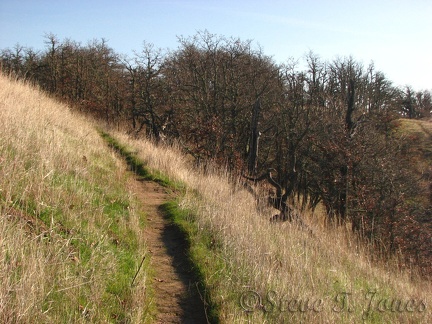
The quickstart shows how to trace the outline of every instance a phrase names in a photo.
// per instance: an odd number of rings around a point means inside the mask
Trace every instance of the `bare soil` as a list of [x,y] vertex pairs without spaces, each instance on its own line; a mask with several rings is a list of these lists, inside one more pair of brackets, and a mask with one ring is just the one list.
[[198,290],[198,284],[193,272],[191,264],[187,256],[188,246],[184,236],[174,224],[164,216],[161,206],[173,197],[163,186],[151,181],[133,178],[130,185],[132,190],[141,202],[147,217],[147,223],[145,233],[147,243],[151,257],[151,266],[154,271],[153,286],[155,298],[154,302],[157,310],[156,323],[208,323],[204,303]]

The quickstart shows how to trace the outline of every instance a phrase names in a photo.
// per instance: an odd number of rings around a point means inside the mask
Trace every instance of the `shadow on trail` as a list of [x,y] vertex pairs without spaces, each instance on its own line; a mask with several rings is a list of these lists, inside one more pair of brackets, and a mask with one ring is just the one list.
[[169,203],[159,206],[159,210],[167,221],[162,234],[162,238],[168,253],[172,258],[172,265],[180,279],[187,289],[187,294],[181,297],[180,305],[183,311],[181,318],[181,323],[218,323],[219,321],[213,316],[206,312],[211,308],[207,303],[204,296],[205,292],[199,276],[199,274],[189,256],[190,245],[185,234],[171,219]]

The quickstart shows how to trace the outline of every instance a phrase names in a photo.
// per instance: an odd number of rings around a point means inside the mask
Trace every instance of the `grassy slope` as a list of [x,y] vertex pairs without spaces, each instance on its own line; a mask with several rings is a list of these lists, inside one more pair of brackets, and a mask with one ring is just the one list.
[[[392,263],[378,265],[367,257],[367,248],[360,245],[348,230],[312,227],[316,235],[312,236],[290,224],[270,224],[268,220],[271,211],[256,206],[255,200],[225,173],[217,170],[203,174],[192,168],[185,157],[173,148],[155,147],[150,142],[133,140],[121,134],[114,134],[118,141],[137,152],[137,157],[149,168],[168,176],[172,181],[185,183],[186,188],[176,207],[170,206],[171,211],[180,227],[189,233],[191,244],[191,255],[203,278],[210,300],[218,306],[217,312],[222,323],[261,322],[274,322],[347,323],[361,322],[372,323],[408,322],[429,323],[432,319],[430,304],[432,297],[431,283],[423,281],[413,274],[396,272]],[[343,306],[344,298],[350,304]],[[371,309],[368,304],[372,298]],[[311,220],[316,216],[308,215]]]
[[[127,179],[123,166],[106,146],[92,126],[82,119],[69,113],[66,107],[59,105],[25,86],[0,78],[0,228],[0,321],[5,322],[99,322],[127,320],[138,322],[150,319],[145,285],[146,269],[141,270],[133,287],[129,287],[136,269],[146,251],[140,234],[142,223],[137,204],[125,188]],[[366,255],[363,249],[345,229],[326,230],[319,227],[314,228],[315,237],[287,223],[271,225],[268,221],[269,209],[257,209],[253,198],[229,179],[229,175],[219,170],[202,174],[193,169],[177,150],[154,146],[146,141],[134,141],[121,134],[115,134],[117,139],[137,153],[135,158],[152,170],[152,177],[172,181],[184,193],[177,202],[166,206],[176,221],[190,236],[191,255],[206,286],[205,292],[216,305],[221,322],[280,322],[284,319],[293,322],[331,323],[346,322],[432,322],[430,306],[432,295],[430,282],[423,282],[411,274],[394,272],[391,264],[376,266]],[[373,297],[373,311],[367,312],[370,298]],[[344,295],[349,302],[350,310],[343,306]],[[304,308],[307,300],[310,309]]]
[[143,227],[143,218],[138,211],[139,206],[127,189],[127,175],[123,164],[106,145],[92,125],[84,119],[69,112],[68,108],[27,86],[0,76],[0,319],[2,323],[92,322],[130,321],[143,322],[149,318],[146,284],[147,266],[140,270],[132,288],[131,282],[146,250],[141,231]]

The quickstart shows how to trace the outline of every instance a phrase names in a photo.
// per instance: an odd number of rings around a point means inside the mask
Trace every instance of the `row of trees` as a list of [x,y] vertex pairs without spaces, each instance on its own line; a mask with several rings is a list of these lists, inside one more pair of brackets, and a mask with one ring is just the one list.
[[[430,241],[430,207],[419,198],[428,194],[416,179],[417,174],[400,148],[403,143],[392,134],[397,119],[431,117],[432,100],[430,91],[414,91],[411,87],[397,88],[372,64],[365,66],[351,58],[338,58],[328,63],[310,51],[301,61],[290,60],[284,64],[277,64],[249,41],[215,36],[205,31],[189,38],[179,38],[179,48],[170,52],[164,52],[147,43],[131,58],[115,53],[104,40],[91,42],[84,46],[69,40],[61,42],[53,35],[46,35],[44,51],[38,52],[18,46],[1,52],[1,70],[35,81],[44,89],[71,103],[80,110],[124,127],[135,133],[144,133],[158,141],[164,138],[178,140],[197,161],[213,160],[225,165],[235,172],[244,173],[255,179],[264,171],[271,168],[276,171],[271,179],[275,189],[274,205],[284,214],[289,213],[289,204],[298,199],[305,206],[315,207],[321,201],[327,209],[329,218],[339,222],[351,221],[353,228],[372,240],[381,242],[390,251],[416,252],[416,262],[430,267]],[[407,233],[419,235],[420,241],[409,241]]]

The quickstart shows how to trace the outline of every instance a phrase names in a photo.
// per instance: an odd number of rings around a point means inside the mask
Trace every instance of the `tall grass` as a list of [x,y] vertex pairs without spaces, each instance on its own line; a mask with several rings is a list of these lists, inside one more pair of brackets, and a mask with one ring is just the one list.
[[245,322],[262,323],[268,322],[319,323],[355,323],[359,322],[374,323],[427,323],[432,321],[430,306],[432,299],[431,283],[416,276],[414,272],[402,272],[397,270],[397,261],[380,262],[371,260],[368,247],[362,243],[344,227],[329,228],[320,225],[322,217],[317,213],[307,212],[304,217],[310,225],[313,234],[290,223],[269,223],[273,210],[256,204],[256,199],[243,188],[241,179],[233,179],[227,172],[216,168],[202,172],[197,171],[179,151],[172,147],[156,146],[144,140],[133,140],[122,134],[115,134],[118,140],[137,152],[137,156],[154,172],[161,172],[173,181],[182,181],[185,185],[185,193],[179,198],[178,205],[186,215],[183,220],[191,224],[192,250],[194,261],[201,270],[211,301],[219,306],[219,317],[223,323]]
[[5,323],[101,322],[122,321],[144,322],[149,318],[145,266],[130,287],[138,265],[146,251],[142,228],[142,217],[138,203],[127,188],[128,180],[124,165],[106,146],[93,125],[83,118],[70,112],[67,106],[58,103],[28,85],[0,76],[0,322]]
[[[68,322],[150,322],[146,264],[134,280],[138,266],[146,252],[139,203],[127,189],[128,179],[123,162],[119,161],[90,123],[29,86],[0,77],[0,319],[1,323]],[[121,143],[132,148],[153,173],[184,185],[177,203],[182,212],[183,222],[189,223],[192,255],[202,275],[212,302],[218,306],[218,315],[223,323],[255,322],[366,323],[432,323],[430,304],[432,297],[431,283],[416,276],[414,272],[398,272],[396,262],[378,263],[368,255],[369,248],[361,243],[344,227],[328,228],[320,226],[320,213],[304,215],[314,234],[288,223],[271,224],[268,220],[274,211],[264,206],[258,206],[255,199],[243,188],[240,180],[217,168],[203,172],[197,171],[179,151],[171,147],[156,146],[144,140],[133,140],[122,134],[114,134]]]

